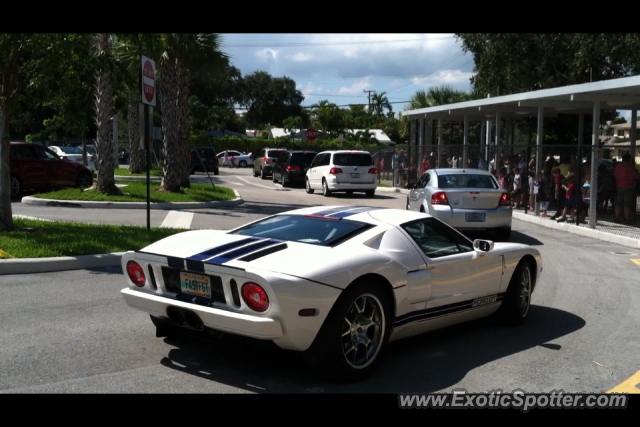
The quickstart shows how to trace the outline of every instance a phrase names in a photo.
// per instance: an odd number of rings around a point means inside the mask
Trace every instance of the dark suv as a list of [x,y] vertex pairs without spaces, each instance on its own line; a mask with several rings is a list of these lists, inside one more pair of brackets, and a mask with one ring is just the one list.
[[272,175],[273,170],[273,166],[277,161],[277,159],[282,152],[286,152],[286,149],[278,148],[280,149],[272,148],[265,148],[260,151],[260,153],[254,157],[253,174],[255,178],[259,176],[263,179],[267,179],[268,175]]
[[190,176],[196,172],[201,172],[212,171],[214,175],[219,175],[219,160],[214,149],[207,147],[197,147],[190,152]]
[[278,158],[276,163],[273,167],[273,183],[280,181],[283,187],[287,187],[293,184],[298,184],[303,185],[305,181],[306,172],[316,156],[317,152],[311,151],[289,151],[285,152],[282,152]]

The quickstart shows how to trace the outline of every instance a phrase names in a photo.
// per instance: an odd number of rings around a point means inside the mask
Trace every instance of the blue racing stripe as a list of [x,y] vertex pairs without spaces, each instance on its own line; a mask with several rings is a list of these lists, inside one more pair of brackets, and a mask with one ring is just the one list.
[[205,260],[204,262],[210,264],[223,264],[232,260],[242,257],[260,249],[272,246],[283,243],[282,241],[270,239],[271,240],[264,240],[246,246],[224,254],[214,258]]
[[252,237],[253,238],[248,238],[229,243],[209,249],[206,251],[192,255],[188,259],[195,261],[204,261],[204,260],[234,249],[252,242],[263,240],[258,238]]
[[327,216],[331,214],[339,212],[350,208],[347,206],[337,206],[339,207],[334,207],[330,209],[318,212],[313,213],[309,213],[312,215],[317,216]]
[[[407,324],[438,317],[475,308],[482,308],[487,306],[485,305],[480,305],[476,307],[473,306],[474,301],[485,298],[477,298],[447,305],[420,310],[415,311],[399,316],[394,319],[394,327],[399,327]],[[496,299],[495,303],[501,302],[504,298],[506,293],[499,293],[495,295]]]
[[357,207],[357,208],[349,210],[344,212],[340,212],[335,214],[327,215],[328,217],[335,218],[346,218],[350,216],[370,211],[378,210],[382,208],[370,207]]

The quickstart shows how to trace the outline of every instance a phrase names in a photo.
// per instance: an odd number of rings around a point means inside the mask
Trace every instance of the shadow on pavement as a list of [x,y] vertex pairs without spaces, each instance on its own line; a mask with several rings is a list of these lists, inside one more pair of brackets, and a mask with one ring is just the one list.
[[[516,328],[499,325],[496,320],[490,318],[464,324],[393,343],[389,347],[378,368],[371,377],[359,383],[340,385],[323,382],[312,374],[301,353],[282,350],[269,341],[256,341],[236,336],[228,336],[216,342],[207,343],[199,341],[165,339],[166,343],[176,346],[160,361],[163,366],[206,379],[255,393],[384,393],[449,391],[471,371],[486,364],[535,347],[542,347],[549,351],[559,350],[562,346],[548,343],[583,328],[586,323],[582,318],[562,310],[532,305],[529,320],[525,325]],[[149,339],[153,339],[153,330],[150,326]]]

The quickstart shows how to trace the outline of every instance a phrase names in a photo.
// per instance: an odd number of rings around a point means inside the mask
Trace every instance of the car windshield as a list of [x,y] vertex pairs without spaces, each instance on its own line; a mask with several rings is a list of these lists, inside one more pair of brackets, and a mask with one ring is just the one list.
[[438,188],[484,188],[495,189],[500,188],[492,177],[487,175],[471,174],[464,173],[466,174],[451,174],[439,175],[438,180]]
[[273,216],[231,232],[233,234],[300,242],[321,246],[335,246],[370,228],[369,224],[343,219],[330,219],[298,215],[285,215]]
[[333,164],[337,166],[369,166],[373,165],[373,161],[371,155],[368,153],[335,153],[333,157]]
[[279,155],[281,151],[282,150],[268,150],[267,155],[267,157],[272,158],[277,158]]
[[63,147],[59,147],[61,151],[62,151],[67,154],[82,154],[82,149],[77,147],[69,147],[65,146]]
[[295,166],[305,167],[309,167],[316,155],[316,153],[293,153],[290,161],[290,165]]

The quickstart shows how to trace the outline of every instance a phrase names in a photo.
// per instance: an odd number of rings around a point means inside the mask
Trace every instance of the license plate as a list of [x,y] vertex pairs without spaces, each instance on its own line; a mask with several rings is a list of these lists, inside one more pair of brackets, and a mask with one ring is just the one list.
[[208,276],[193,274],[192,273],[180,272],[180,278],[181,288],[182,292],[188,294],[207,298],[211,298],[211,286],[210,279]]
[[466,213],[465,215],[467,223],[468,222],[485,222],[485,214],[483,213]]
[[351,173],[351,177],[354,178],[359,178],[360,176],[360,174],[358,173]]

